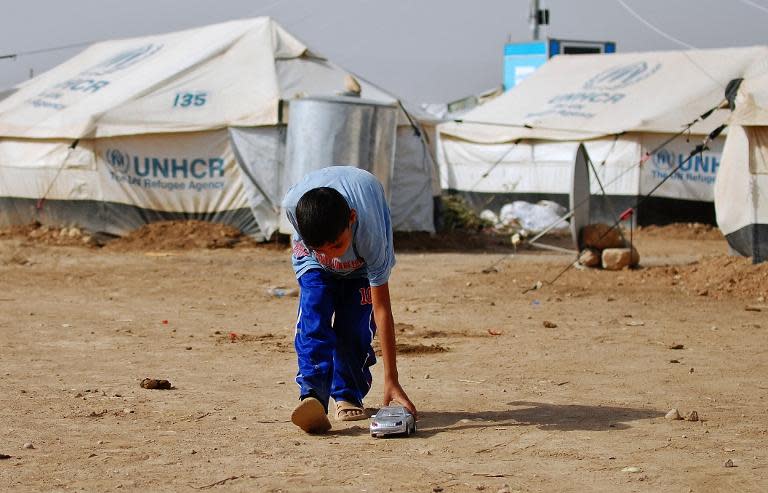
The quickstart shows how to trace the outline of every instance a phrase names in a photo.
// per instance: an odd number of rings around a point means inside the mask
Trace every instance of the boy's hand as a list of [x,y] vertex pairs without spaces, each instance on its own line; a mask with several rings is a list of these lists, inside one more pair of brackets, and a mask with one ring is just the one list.
[[371,286],[371,294],[374,319],[376,324],[382,352],[382,359],[384,366],[384,395],[383,400],[385,407],[393,400],[404,406],[416,419],[417,415],[416,409],[399,383],[396,360],[396,347],[394,327],[388,283],[378,286]]
[[416,408],[400,385],[398,382],[390,383],[385,382],[383,403],[386,407],[390,402],[395,401],[407,409],[414,417],[416,420],[418,417]]

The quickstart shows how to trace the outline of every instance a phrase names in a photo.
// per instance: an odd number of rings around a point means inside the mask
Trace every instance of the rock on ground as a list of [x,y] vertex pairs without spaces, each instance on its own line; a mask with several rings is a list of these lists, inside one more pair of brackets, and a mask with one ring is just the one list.
[[609,248],[621,248],[625,247],[625,242],[618,228],[613,228],[606,224],[594,224],[583,227],[580,233],[581,244],[582,248],[594,248],[598,250],[603,250]]
[[596,267],[600,266],[601,262],[601,256],[599,251],[593,248],[585,248],[581,253],[578,260],[580,264],[589,267]]
[[632,248],[609,248],[602,251],[602,265],[605,270],[620,270],[629,266],[636,266],[639,262],[639,254],[633,246]]

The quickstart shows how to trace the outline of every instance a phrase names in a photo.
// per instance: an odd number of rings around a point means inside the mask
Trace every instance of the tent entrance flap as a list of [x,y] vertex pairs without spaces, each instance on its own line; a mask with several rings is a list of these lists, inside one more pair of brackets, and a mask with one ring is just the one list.
[[715,203],[717,215],[717,224],[733,250],[744,256],[752,257],[755,263],[768,260],[768,197],[765,192],[768,188],[768,174],[760,174],[761,159],[764,154],[764,142],[768,141],[768,128],[760,126],[731,125],[723,153],[723,164],[718,174],[715,191]]
[[282,125],[258,127],[229,127],[229,135],[232,147],[240,169],[244,176],[242,180],[250,208],[266,240],[278,229],[280,206],[282,198],[279,182],[280,169],[284,160],[286,135],[286,127]]
[[570,226],[574,244],[581,251],[580,233],[582,228],[590,223],[590,189],[589,158],[585,146],[581,143],[575,152],[569,200],[569,208],[572,214],[571,222]]

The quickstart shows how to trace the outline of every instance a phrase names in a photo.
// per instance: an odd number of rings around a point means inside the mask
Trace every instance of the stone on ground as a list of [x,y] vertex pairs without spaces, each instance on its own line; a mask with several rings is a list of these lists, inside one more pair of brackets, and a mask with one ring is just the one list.
[[639,254],[634,247],[632,249],[628,248],[609,248],[602,251],[602,265],[605,270],[620,270],[626,267],[634,266],[639,263]]
[[613,228],[606,224],[593,224],[583,227],[580,233],[581,242],[580,243],[582,248],[594,248],[598,250],[603,250],[609,248],[621,248],[625,247],[625,242],[618,228]]
[[578,260],[580,264],[589,267],[599,267],[601,262],[601,258],[600,253],[598,250],[591,248],[585,248],[581,253]]

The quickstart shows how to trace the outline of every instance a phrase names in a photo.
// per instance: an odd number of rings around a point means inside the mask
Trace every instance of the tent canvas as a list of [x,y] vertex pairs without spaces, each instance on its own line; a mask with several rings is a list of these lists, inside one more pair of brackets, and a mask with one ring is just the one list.
[[743,255],[752,257],[755,263],[768,260],[768,66],[761,64],[745,76],[732,103],[734,108],[729,120],[729,131],[724,149],[722,169],[718,174],[715,190],[717,222],[732,249]]
[[[668,142],[668,135],[630,133],[617,137],[592,139],[583,142],[591,162],[590,183],[593,220],[614,221],[618,213],[635,205],[639,197],[649,192],[680,163],[684,163],[681,170],[654,192],[654,199],[644,203],[638,219],[639,223],[662,222],[676,217],[705,218],[712,214],[713,185],[720,163],[723,139],[717,139],[709,145],[709,150],[685,162],[696,142],[683,136]],[[481,144],[441,138],[438,151],[441,184],[444,189],[461,193],[476,207],[497,209],[511,200],[525,200],[535,202],[545,199],[558,201],[561,205],[568,205],[570,178],[578,142],[522,141],[516,144]],[[639,167],[647,153],[661,145],[665,145]]]
[[[0,101],[0,224],[17,224],[36,220],[79,225],[88,229],[120,235],[157,219],[201,219],[232,224],[254,237],[269,238],[277,225],[276,197],[269,194],[280,186],[273,182],[284,159],[285,124],[289,119],[289,100],[306,95],[333,94],[342,90],[347,72],[318,56],[268,17],[222,23],[168,34],[97,43],[61,65],[17,87],[16,93]],[[398,99],[361,79],[361,97],[392,104]],[[404,201],[419,202],[431,208],[431,197],[410,196]],[[406,179],[419,182],[429,177],[411,174]],[[432,222],[413,225],[430,231]],[[402,212],[393,208],[393,218]]]
[[8,88],[4,89],[0,88],[0,101],[8,97],[15,92],[16,92],[16,89],[12,88]]
[[[476,196],[485,203],[499,203],[514,198],[533,200],[549,198],[567,205],[567,190],[576,146],[583,141],[595,167],[590,184],[598,220],[615,218],[618,212],[635,204],[639,197],[653,189],[673,169],[687,158],[691,150],[707,134],[725,120],[728,113],[719,109],[677,137],[667,141],[685,129],[687,124],[720,103],[727,83],[768,54],[768,47],[751,47],[719,50],[703,50],[555,57],[518,86],[492,101],[469,112],[461,120],[440,125],[440,168],[443,187]],[[685,163],[682,170],[654,192],[654,199],[646,202],[639,212],[641,223],[714,218],[714,178],[720,163],[723,138],[712,142],[709,150]],[[645,154],[661,146],[650,159],[644,160]]]

